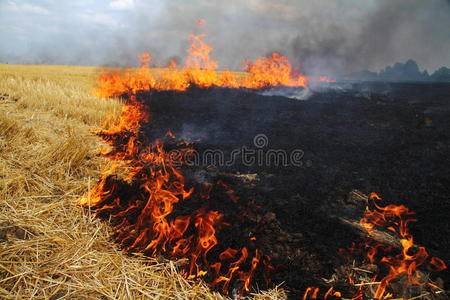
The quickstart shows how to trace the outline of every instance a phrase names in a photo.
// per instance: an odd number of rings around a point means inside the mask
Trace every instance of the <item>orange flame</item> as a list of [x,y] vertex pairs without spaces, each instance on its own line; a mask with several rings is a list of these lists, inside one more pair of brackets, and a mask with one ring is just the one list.
[[187,51],[188,55],[185,64],[185,69],[202,70],[215,70],[219,64],[215,61],[210,59],[209,55],[213,48],[204,42],[203,39],[205,37],[204,33],[199,35],[190,35],[189,38],[191,43],[191,47]]
[[307,87],[307,79],[304,75],[300,74],[296,76],[293,74],[291,66],[287,58],[277,53],[272,53],[271,57],[262,57],[253,63],[247,63],[246,71],[250,74],[242,81],[242,86],[250,88],[258,88],[281,85],[290,86],[298,86]]
[[[246,74],[239,76],[232,72],[228,71],[217,72],[218,62],[210,58],[210,54],[213,48],[204,41],[205,34],[188,36],[191,44],[188,50],[183,70],[176,70],[177,64],[175,60],[171,59],[165,68],[158,72],[158,76],[154,76],[148,66],[152,58],[149,53],[145,53],[140,56],[141,68],[135,69],[125,69],[122,74],[104,74],[99,77],[99,84],[96,90],[96,95],[103,98],[128,94],[133,95],[141,91],[155,90],[170,90],[183,91],[192,86],[198,86],[204,88],[215,86],[221,87],[258,89],[277,85],[307,87],[310,80],[317,81],[332,81],[325,77],[315,78],[310,78],[292,69],[287,57],[274,53],[267,57],[261,57],[253,63],[245,61]],[[203,25],[203,20],[198,22]]]
[[[127,251],[141,252],[154,257],[163,254],[172,259],[188,258],[190,263],[180,270],[181,274],[189,279],[205,276],[212,270],[215,275],[213,284],[226,293],[231,281],[242,281],[242,290],[248,291],[256,269],[259,265],[262,257],[257,249],[252,257],[246,248],[238,249],[229,249],[218,256],[219,262],[209,261],[208,254],[218,244],[217,233],[220,228],[227,225],[222,219],[224,214],[202,207],[190,215],[173,216],[174,206],[192,196],[194,188],[186,188],[185,179],[181,172],[181,166],[173,165],[169,153],[165,152],[163,142],[157,141],[151,146],[146,146],[145,139],[140,130],[141,126],[150,121],[149,108],[134,95],[137,91],[160,85],[165,88],[162,81],[156,82],[146,66],[121,75],[103,75],[97,93],[102,96],[113,96],[125,93],[129,95],[116,124],[107,130],[97,132],[112,149],[101,154],[113,161],[121,161],[125,163],[128,171],[125,180],[134,184],[139,191],[131,193],[120,193],[120,185],[126,184],[112,175],[116,165],[110,170],[104,173],[98,184],[79,200],[79,204],[94,209],[98,215],[107,215],[114,226],[113,238]],[[184,88],[176,78],[182,74],[172,71],[165,79],[165,83],[177,88]],[[206,184],[203,191],[198,191],[199,198],[210,197],[211,185]],[[239,199],[227,185],[226,192],[233,202]],[[180,152],[188,152],[192,150],[186,142]],[[169,130],[166,138],[176,138]],[[248,269],[241,267],[243,263],[250,265]],[[143,61],[148,61],[149,56],[143,56]],[[236,259],[237,253],[241,253],[240,257]],[[264,266],[269,266],[265,261]]]
[[163,72],[159,73],[158,77],[153,76],[150,69],[144,63],[140,69],[128,69],[122,74],[104,74],[100,76],[98,80],[99,84],[96,90],[96,95],[103,98],[118,96],[125,94],[136,94],[141,91],[158,90],[170,90],[183,91],[192,86],[196,86],[206,88],[213,86],[235,88],[243,88],[258,89],[267,87],[280,85],[296,87],[307,87],[310,79],[302,74],[298,75],[294,75],[291,71],[291,67],[287,58],[277,53],[273,53],[270,57],[264,57],[259,59],[254,63],[247,63],[246,74],[239,77],[230,71],[216,72],[217,62],[209,58],[210,49],[202,40],[202,36],[192,36],[193,45],[188,52],[188,56],[183,70],[176,70],[176,60],[171,60]]
[[[375,193],[370,193],[369,200],[373,201],[374,210],[367,207],[363,217],[360,222],[370,235],[376,228],[387,229],[396,233],[400,236],[400,243],[403,249],[399,254],[389,255],[392,250],[391,248],[379,243],[365,243],[369,247],[366,253],[367,258],[371,264],[378,262],[389,266],[389,273],[378,282],[375,282],[378,276],[374,277],[372,282],[378,285],[374,295],[369,295],[375,299],[390,299],[394,296],[386,291],[390,282],[399,276],[405,274],[408,280],[407,284],[414,285],[421,285],[422,273],[417,269],[427,262],[428,254],[425,248],[414,245],[413,237],[409,231],[408,224],[417,220],[410,217],[415,214],[403,205],[388,205],[384,207],[378,205],[376,202],[383,200]],[[433,256],[428,263],[428,269],[431,271],[440,271],[447,268],[443,260]],[[351,297],[352,300],[363,299],[367,291],[363,289],[364,281],[360,285],[354,296]],[[342,298],[342,293],[334,291],[333,286],[325,293],[323,298],[326,299],[331,296],[338,298]],[[303,299],[314,299],[316,288],[310,286],[304,293]],[[359,249],[354,242],[348,250],[352,255]],[[351,285],[355,285],[353,278],[349,275],[347,280]],[[381,252],[385,255],[377,262],[376,257]],[[436,288],[431,282],[426,285]],[[339,250],[345,253],[344,249]]]
[[234,192],[229,185],[228,185],[221,180],[219,180],[218,179],[217,184],[223,187],[226,191],[226,193],[234,203],[237,203],[239,199],[239,197],[235,195],[234,196]]
[[[414,245],[413,237],[409,231],[408,224],[417,220],[409,217],[415,213],[404,206],[388,205],[384,207],[379,206],[375,201],[381,201],[381,199],[377,194],[373,193],[369,197],[373,202],[375,209],[371,210],[367,208],[361,222],[364,226],[369,234],[377,227],[386,228],[399,234],[401,238],[400,242],[403,249],[400,254],[389,256],[384,256],[380,261],[389,266],[389,274],[382,278],[381,282],[376,291],[374,297],[376,299],[384,299],[384,295],[387,287],[392,280],[402,274],[407,274],[409,284],[418,285],[421,274],[417,269],[426,262],[429,255],[424,247],[418,247]],[[442,270],[446,268],[445,263],[438,258],[432,257],[430,263],[438,270]],[[372,263],[379,248],[383,248],[383,245],[377,244],[368,251],[368,256]]]
[[[246,74],[240,77],[230,71],[216,72],[218,63],[209,57],[213,48],[204,42],[204,35],[190,35],[191,44],[183,69],[176,69],[175,59],[156,77],[148,66],[152,56],[145,52],[141,57],[141,68],[127,69],[122,74],[102,74],[95,94],[103,98],[128,94],[128,99],[116,124],[109,129],[97,132],[113,149],[101,154],[115,161],[123,161],[129,170],[124,179],[137,185],[140,193],[118,194],[118,185],[125,184],[113,175],[114,168],[104,173],[97,185],[79,201],[81,205],[94,208],[99,215],[108,214],[114,226],[114,237],[127,251],[140,251],[155,257],[164,253],[169,258],[188,258],[190,263],[179,271],[187,278],[195,278],[214,272],[213,286],[219,287],[226,293],[231,282],[237,280],[241,282],[243,291],[248,291],[256,269],[262,263],[267,270],[271,269],[270,258],[261,255],[258,249],[250,254],[248,248],[236,249],[228,248],[219,255],[217,262],[208,262],[207,256],[218,243],[217,234],[221,227],[226,226],[221,213],[202,207],[190,215],[173,217],[174,206],[187,199],[195,192],[193,188],[187,188],[180,166],[174,166],[162,143],[158,141],[152,146],[146,146],[140,132],[141,125],[149,122],[149,108],[137,99],[136,94],[141,91],[156,90],[170,90],[183,91],[194,85],[205,88],[213,86],[253,88],[257,89],[278,85],[307,87],[308,81],[312,79],[293,71],[287,58],[277,53],[260,58],[253,63],[246,63]],[[402,252],[398,255],[382,257],[381,262],[389,266],[389,274],[383,278],[374,295],[375,299],[387,299],[386,289],[391,281],[401,274],[406,274],[410,284],[419,284],[420,274],[416,269],[427,261],[428,253],[424,247],[416,247],[407,225],[416,220],[410,217],[413,213],[407,207],[391,205],[382,207],[374,203],[375,209],[367,209],[361,222],[369,234],[377,227],[384,227],[401,235]],[[428,266],[434,270],[442,270],[447,267],[443,261],[433,257]],[[375,245],[366,253],[372,264],[383,245]],[[319,288],[309,288],[302,299],[318,299]],[[230,187],[217,182],[225,188],[231,200],[236,203],[239,199]],[[210,198],[211,186],[205,185],[204,191],[198,191],[200,198]],[[325,295],[341,298],[341,293],[330,289]],[[382,200],[377,194],[371,194],[371,200]],[[181,151],[191,151],[190,146],[186,143]],[[328,78],[322,78],[318,81],[331,82]],[[361,298],[363,294],[359,293],[354,299]],[[246,271],[242,265],[250,265]]]
[[172,58],[173,59],[170,59],[166,67],[167,69],[172,70],[176,68],[177,66],[177,62],[176,60]]
[[143,53],[140,57],[141,67],[148,67],[148,65],[152,58],[150,54],[146,52],[147,53]]

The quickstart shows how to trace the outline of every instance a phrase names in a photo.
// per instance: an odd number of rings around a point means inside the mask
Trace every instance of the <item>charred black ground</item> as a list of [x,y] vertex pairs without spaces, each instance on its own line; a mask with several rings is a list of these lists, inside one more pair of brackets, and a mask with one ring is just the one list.
[[[183,165],[182,170],[187,186],[193,186],[196,191],[191,197],[176,204],[170,218],[192,215],[204,208],[222,213],[224,223],[216,234],[219,244],[208,253],[208,263],[218,262],[219,254],[228,248],[240,249],[247,248],[250,255],[258,249],[261,255],[261,265],[269,263],[273,268],[269,275],[261,266],[254,275],[253,287],[264,287],[267,277],[275,284],[284,283],[292,298],[300,297],[308,286],[327,287],[322,278],[330,278],[345,262],[345,258],[339,255],[339,249],[349,248],[353,242],[360,243],[364,237],[351,222],[360,220],[366,204],[363,197],[348,195],[355,189],[365,193],[375,192],[384,198],[384,204],[403,204],[416,211],[420,222],[412,223],[412,233],[416,238],[415,243],[426,247],[432,256],[439,256],[449,265],[450,253],[449,229],[450,149],[450,84],[351,84],[347,83],[318,88],[306,102],[279,96],[264,96],[254,91],[218,88],[204,89],[193,88],[183,92],[146,92],[136,96],[150,108],[150,122],[142,125],[138,139],[149,144],[158,139],[163,139],[165,151],[186,148],[185,140],[189,140],[201,158],[206,152],[223,153],[224,162],[199,160],[195,165]],[[115,184],[114,195],[105,200],[101,215],[106,217],[114,215],[112,222],[119,222],[126,217],[132,224],[134,212],[121,217],[120,208],[142,193],[138,182],[125,182],[113,176],[107,179],[107,185]],[[275,161],[244,163],[242,149],[244,145],[249,150],[257,150],[264,154],[271,149],[302,153],[300,161],[288,161],[286,165],[274,165]],[[201,194],[206,183],[212,183],[212,189],[209,198]],[[344,276],[343,281],[332,284],[345,293],[347,287]],[[240,149],[233,164],[226,164],[233,152]],[[107,206],[116,196],[121,199],[120,206]],[[437,274],[448,283],[450,279],[448,271]],[[238,280],[231,283],[229,290],[242,288]],[[204,280],[211,282],[213,270],[209,270]],[[169,130],[177,137],[172,139],[165,135]],[[254,141],[255,136],[264,138],[262,144]],[[240,266],[242,270],[249,270],[248,262]],[[127,137],[121,137],[117,145],[126,142]]]
[[[214,169],[235,191],[243,203],[254,201],[259,208],[248,219],[248,223],[224,230],[220,235],[224,241],[240,238],[233,231],[256,236],[255,245],[273,257],[276,268],[272,275],[273,282],[284,282],[294,294],[317,282],[318,278],[330,276],[338,262],[336,256],[338,249],[347,247],[358,237],[334,217],[345,213],[345,198],[351,190],[357,189],[365,193],[376,192],[384,198],[386,203],[403,204],[417,212],[419,222],[412,227],[417,243],[426,246],[432,254],[440,257],[449,264],[450,254],[449,198],[450,192],[450,84],[362,84],[332,85],[315,93],[306,102],[278,96],[269,97],[242,90],[220,89],[191,89],[185,92],[153,92],[140,95],[151,108],[151,121],[145,130],[150,140],[163,137],[168,129],[178,137],[194,141],[194,147],[200,154],[208,149],[220,150],[228,154],[234,149],[246,146],[250,149],[259,149],[253,143],[253,138],[260,133],[268,137],[268,145],[263,149],[303,150],[302,166],[245,166],[239,162],[231,166],[217,165]],[[243,183],[241,174],[257,174],[257,180]],[[228,208],[211,200],[210,206],[223,210]],[[448,272],[438,274],[448,282]]]

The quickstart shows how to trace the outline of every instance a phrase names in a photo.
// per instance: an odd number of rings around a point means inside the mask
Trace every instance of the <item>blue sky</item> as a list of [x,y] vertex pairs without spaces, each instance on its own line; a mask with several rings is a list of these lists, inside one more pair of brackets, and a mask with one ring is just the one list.
[[277,50],[312,71],[341,72],[370,68],[377,70],[396,61],[405,61],[410,58],[417,60],[422,67],[433,71],[440,66],[450,64],[450,1],[444,0],[124,0],[88,0],[68,1],[46,0],[0,0],[0,62],[24,63],[136,65],[138,54],[148,50],[163,64],[172,56],[183,59],[188,42],[188,33],[200,33],[195,26],[196,19],[201,17],[207,19],[207,24],[202,30],[207,36],[207,40],[214,48],[213,57],[218,59],[221,67],[237,68],[244,57],[252,59]]

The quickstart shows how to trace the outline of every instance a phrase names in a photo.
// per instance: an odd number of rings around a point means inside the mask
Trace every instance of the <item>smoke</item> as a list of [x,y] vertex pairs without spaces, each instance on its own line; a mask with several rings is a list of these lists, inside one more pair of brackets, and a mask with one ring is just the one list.
[[[443,64],[450,65],[450,35],[442,29],[450,26],[450,1],[405,1],[379,0],[363,10],[356,11],[351,15],[356,18],[351,22],[352,17],[347,15],[343,22],[331,21],[317,24],[318,28],[308,32],[300,32],[293,42],[293,54],[304,61],[304,68],[314,71],[315,70],[329,72],[335,71],[342,72],[350,72],[365,69],[379,70],[396,61],[405,61],[410,58],[415,59],[421,65],[432,70],[439,68]],[[342,16],[346,12],[336,12]]]
[[[396,61],[405,61],[410,58],[414,59],[422,66],[432,71],[443,65],[450,65],[450,36],[445,28],[450,28],[450,2],[442,0],[366,0],[331,1],[321,0],[258,0],[242,1],[238,0],[220,1],[198,0],[194,1],[165,1],[159,9],[159,13],[156,18],[150,19],[145,14],[152,7],[144,4],[138,6],[128,26],[136,35],[137,39],[129,42],[134,44],[136,50],[148,50],[154,52],[156,58],[165,61],[168,54],[183,57],[188,46],[187,34],[201,31],[207,34],[206,40],[214,47],[213,57],[219,61],[221,68],[239,68],[243,59],[255,59],[259,56],[276,51],[288,56],[295,66],[300,64],[302,71],[311,74],[324,74],[333,75],[368,69],[379,70]],[[200,28],[196,27],[197,18],[206,18],[207,24]],[[136,52],[128,60],[135,61]]]
[[[213,46],[212,58],[218,60],[220,69],[239,69],[244,59],[252,59],[276,51],[288,56],[293,65],[300,65],[302,71],[311,75],[337,75],[365,69],[379,70],[392,63],[412,59],[431,72],[443,65],[450,65],[450,0],[338,0],[334,1],[322,0],[229,0],[225,1],[217,0],[167,1],[152,0],[148,1],[136,1],[132,9],[124,12],[115,19],[119,26],[99,27],[71,30],[71,34],[62,34],[28,44],[34,60],[76,63],[81,64],[97,64],[121,66],[138,66],[138,55],[147,50],[163,66],[170,57],[184,58],[189,44],[188,37],[190,33],[205,33],[207,42]],[[107,17],[92,13],[104,25],[110,21]],[[200,18],[206,19],[207,24],[198,28],[196,21]],[[63,27],[66,23],[60,20],[57,26]],[[87,41],[86,46],[74,41]]]
[[[310,88],[292,87],[274,87],[272,88],[258,93],[265,96],[281,96],[293,99],[300,100],[308,100],[315,93]],[[328,89],[330,87],[326,86],[324,88]]]

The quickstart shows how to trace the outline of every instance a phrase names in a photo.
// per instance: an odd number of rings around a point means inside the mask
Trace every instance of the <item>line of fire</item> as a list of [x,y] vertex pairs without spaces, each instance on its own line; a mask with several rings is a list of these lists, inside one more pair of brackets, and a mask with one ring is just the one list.
[[[114,126],[95,132],[108,147],[99,154],[112,162],[112,166],[78,203],[112,225],[112,237],[125,252],[145,254],[150,261],[173,260],[180,274],[188,280],[203,280],[214,290],[238,299],[256,291],[280,286],[293,299],[447,299],[444,283],[448,278],[447,267],[449,256],[443,247],[448,229],[434,235],[440,227],[424,215],[424,226],[419,212],[426,211],[422,185],[433,184],[421,181],[448,174],[438,158],[445,160],[445,145],[449,142],[448,122],[438,110],[429,109],[428,115],[416,116],[425,104],[413,98],[418,93],[411,86],[380,84],[344,87],[330,77],[309,77],[294,68],[285,56],[275,53],[244,63],[246,72],[218,71],[218,62],[210,58],[212,47],[206,43],[206,35],[191,35],[184,64],[179,65],[173,60],[164,68],[150,69],[151,53],[141,55],[141,67],[101,75],[96,90],[98,98],[120,97],[125,105]],[[192,157],[205,153],[220,153],[234,163],[226,164],[221,160],[193,163]],[[265,155],[260,164],[243,163],[241,147],[246,147],[258,162],[258,155]],[[293,164],[282,157],[301,152],[300,163]],[[443,98],[438,95],[426,105],[439,107]],[[306,102],[298,99],[308,92],[313,93]],[[428,160],[422,161],[418,153],[424,153]],[[258,145],[257,136],[267,138]]]

